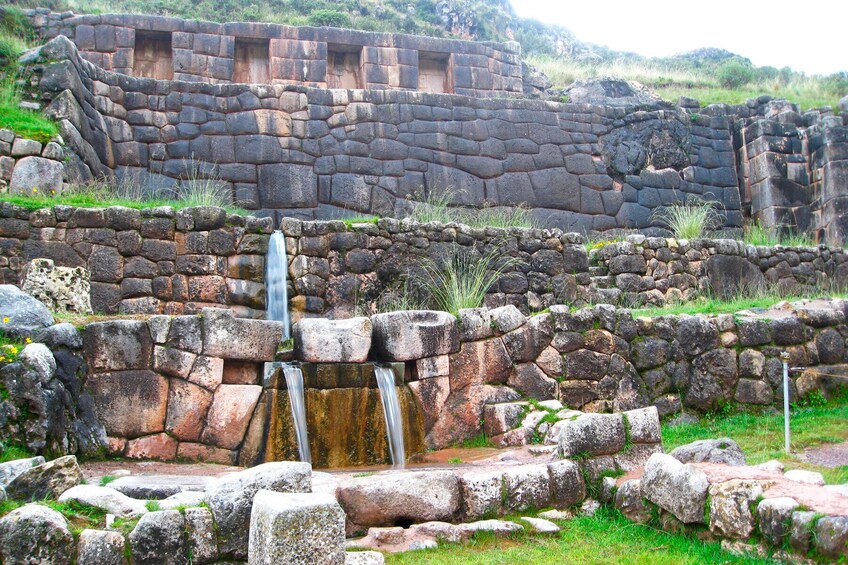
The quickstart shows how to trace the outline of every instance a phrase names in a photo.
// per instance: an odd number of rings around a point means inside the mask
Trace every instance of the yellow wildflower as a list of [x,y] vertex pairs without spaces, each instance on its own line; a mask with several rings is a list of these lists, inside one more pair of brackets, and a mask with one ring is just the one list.
[[18,352],[18,348],[15,346],[11,346],[10,351],[11,349],[12,354],[15,354],[15,356]]
[[25,340],[26,343],[28,344],[32,343],[31,337],[30,339],[28,336]]
[[9,323],[10,319],[9,317],[4,317],[2,321],[3,321],[4,324]]

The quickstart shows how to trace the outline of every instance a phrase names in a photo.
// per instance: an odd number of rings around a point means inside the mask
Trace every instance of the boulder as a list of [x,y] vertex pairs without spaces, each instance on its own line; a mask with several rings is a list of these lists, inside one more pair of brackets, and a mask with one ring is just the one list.
[[188,539],[188,547],[192,565],[203,565],[215,562],[218,557],[218,544],[216,528],[211,511],[207,508],[200,507],[198,508],[187,508],[183,511]]
[[144,514],[148,511],[143,501],[131,498],[112,488],[86,484],[80,484],[65,491],[59,498],[59,502],[66,502],[73,501],[83,505],[101,509],[108,513],[121,517],[127,517]]
[[608,77],[599,77],[578,80],[571,84],[566,91],[570,102],[580,104],[585,104],[620,107],[635,106],[658,108],[666,104],[661,98],[648,88],[638,82]]
[[641,481],[637,479],[631,479],[623,482],[615,491],[614,502],[615,507],[626,517],[633,522],[646,523],[650,521],[651,517],[651,513],[644,503],[641,488]]
[[745,455],[735,441],[729,438],[700,440],[675,448],[669,455],[683,463],[717,463],[737,466],[746,465]]
[[550,479],[547,466],[542,464],[524,465],[508,469],[503,474],[503,488],[502,493],[505,508],[514,511],[523,511],[533,508],[543,508],[550,505],[551,497]]
[[419,310],[417,311],[401,311],[378,314],[371,317],[373,328],[373,346],[375,354],[381,361],[405,361],[453,353],[459,350],[459,335],[456,318],[446,312]]
[[105,530],[85,529],[79,534],[77,554],[77,565],[122,565],[125,561],[125,542],[124,537],[120,532]]
[[256,493],[250,518],[249,565],[263,565],[277,563],[296,563],[306,565],[335,565],[345,562],[345,515],[338,503],[332,495],[323,493],[283,493],[261,490]]
[[204,342],[203,353],[208,356],[261,362],[273,361],[278,347],[282,341],[286,328],[282,322],[236,318],[229,309],[203,308],[201,317]]
[[372,335],[372,324],[369,318],[359,317],[342,320],[330,320],[323,318],[308,318],[300,320],[294,327],[295,358],[302,361],[317,363],[362,363],[366,361],[371,347]]
[[790,497],[781,497],[761,500],[756,508],[760,532],[765,540],[774,547],[783,547],[791,528],[792,513],[799,507],[799,503]]
[[458,478],[452,471],[423,471],[398,474],[381,474],[375,476],[351,479],[340,484],[337,492],[340,503],[350,521],[360,526],[386,526],[393,525],[399,520],[409,521],[414,523],[430,521],[451,521],[460,509],[460,487]]
[[789,542],[793,550],[800,554],[805,555],[810,551],[812,544],[812,538],[814,527],[814,522],[818,516],[814,511],[794,511],[791,516],[790,535]]
[[13,499],[24,500],[56,499],[67,490],[81,483],[84,477],[75,457],[70,454],[28,469],[11,481],[6,490],[9,497]]
[[177,510],[154,511],[143,515],[129,536],[130,545],[133,565],[188,565],[188,547],[185,529],[185,521],[183,515]]
[[657,453],[651,456],[647,462],[640,486],[643,496],[672,514],[683,523],[705,523],[704,509],[709,485],[706,475],[691,464],[684,464],[669,455]]
[[6,487],[18,476],[29,469],[45,463],[44,457],[40,456],[35,457],[20,459],[0,463],[0,486]]
[[824,557],[833,560],[841,560],[848,556],[848,516],[827,516],[817,520],[813,534],[815,546],[819,553]]
[[0,519],[0,562],[9,565],[66,565],[71,564],[74,541],[67,521],[59,512],[38,504],[28,504],[10,512]]
[[520,327],[526,322],[526,318],[516,306],[512,305],[508,305],[502,307],[496,308],[489,311],[491,323],[491,327],[499,335],[512,331]]
[[37,299],[54,311],[66,311],[84,314],[92,314],[92,309],[90,299],[90,272],[82,267],[57,267],[51,259],[38,258],[31,261],[24,270],[24,277],[21,287],[23,291]]
[[809,471],[801,469],[794,469],[784,473],[784,478],[801,483],[819,486],[823,486],[825,482],[823,475],[819,472]]
[[230,556],[235,559],[246,559],[248,551],[248,535],[250,520],[250,515],[255,493],[262,489],[278,492],[311,492],[311,467],[308,463],[292,462],[275,462],[261,465],[217,479],[206,486],[206,499],[219,530],[229,534],[221,541],[220,550],[221,556]]
[[53,324],[53,317],[48,308],[41,302],[10,284],[1,284],[0,290],[0,327],[8,338],[23,338],[32,336],[38,331]]
[[10,193],[31,196],[45,195],[50,196],[62,193],[64,169],[62,162],[37,156],[28,156],[20,159],[15,164],[9,186]]
[[710,501],[710,530],[716,535],[728,538],[747,539],[755,529],[755,517],[752,509],[757,499],[762,496],[763,490],[762,486],[756,481],[739,480],[731,480],[722,483],[711,485],[709,489]]
[[567,458],[578,456],[595,456],[615,454],[623,449],[626,441],[624,424],[620,415],[616,414],[582,414],[574,420],[566,422],[561,428],[559,446],[560,457]]
[[583,501],[586,497],[586,484],[577,462],[566,460],[561,460],[547,464],[550,479],[551,503],[558,508],[567,508]]

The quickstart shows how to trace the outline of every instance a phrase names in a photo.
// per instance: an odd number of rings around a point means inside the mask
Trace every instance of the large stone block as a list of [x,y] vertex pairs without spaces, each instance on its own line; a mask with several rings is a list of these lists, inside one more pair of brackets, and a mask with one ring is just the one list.
[[255,407],[262,392],[262,387],[257,385],[226,385],[222,384],[216,390],[206,417],[206,426],[202,435],[202,441],[227,449],[235,449],[239,446],[243,439]]
[[168,383],[167,379],[149,370],[138,371],[123,371],[93,375],[88,378],[87,385],[91,392],[98,415],[109,436],[134,437],[164,431],[168,394]]
[[98,322],[88,325],[83,332],[83,340],[84,354],[91,370],[95,372],[104,371],[126,371],[136,369],[149,369],[151,362],[151,357],[153,346],[152,339],[146,323],[132,320],[116,320],[104,322]]
[[582,414],[575,419],[562,425],[560,433],[559,450],[562,457],[567,458],[582,455],[595,456],[616,454],[624,448],[626,439],[624,426],[621,415],[616,414]]
[[350,521],[361,526],[392,526],[399,520],[406,520],[416,523],[431,521],[452,521],[460,508],[460,489],[458,477],[452,471],[424,471],[399,474],[389,474],[353,479],[340,484],[337,492],[338,498]]
[[253,565],[264,565],[278,563],[294,563],[306,565],[335,565],[345,562],[345,515],[335,498],[329,493],[283,493],[261,490],[256,493],[251,513],[248,564]]
[[551,503],[558,508],[565,508],[573,506],[582,501],[586,498],[586,490],[585,481],[579,467],[578,463],[568,460],[560,460],[548,464],[548,469],[550,477],[551,499]]
[[513,368],[507,381],[509,386],[521,392],[528,397],[538,400],[545,400],[556,399],[558,396],[558,385],[557,381],[549,377],[534,363],[520,363]]
[[21,500],[31,500],[56,499],[67,490],[79,484],[83,479],[82,472],[74,455],[68,455],[41,464],[26,470],[9,483],[5,490],[9,498]]
[[9,319],[1,325],[5,335],[11,338],[19,338],[28,337],[35,332],[53,324],[53,316],[44,304],[11,284],[0,285],[0,319]]
[[466,473],[460,477],[462,500],[462,516],[464,520],[477,520],[489,516],[502,514],[503,508],[503,471],[492,471],[488,472]]
[[322,318],[313,318],[303,319],[294,326],[295,357],[299,360],[316,363],[362,363],[366,361],[371,347],[372,325],[370,318],[361,317],[344,320],[330,320]]
[[273,361],[284,334],[284,326],[282,322],[236,318],[230,310],[205,307],[202,311],[202,324],[204,340],[203,354],[213,357],[258,361]]
[[212,512],[219,531],[228,533],[220,542],[220,557],[231,557],[238,560],[244,560],[248,555],[248,545],[252,506],[257,492],[263,489],[276,492],[308,493],[312,491],[311,478],[311,467],[308,463],[290,462],[277,462],[264,464],[217,479],[206,486],[206,500]]
[[459,336],[456,319],[447,312],[421,311],[401,311],[378,314],[371,317],[373,328],[373,346],[375,353],[380,359],[390,361],[405,361],[453,353],[459,350]]
[[56,267],[51,259],[35,259],[27,266],[21,288],[25,292],[47,305],[54,311],[67,311],[85,314],[92,314],[90,299],[90,275],[87,270],[81,267]]
[[460,351],[450,356],[450,377],[452,390],[460,390],[469,386],[490,383],[505,383],[508,379],[512,363],[500,337],[482,340],[462,343]]
[[311,166],[286,164],[267,164],[258,166],[260,203],[263,208],[315,208],[318,204],[318,182]]
[[38,504],[28,504],[10,512],[0,520],[0,557],[5,565],[28,565],[35,563],[46,565],[65,565],[71,563],[74,541],[67,521],[59,512]]
[[684,464],[669,455],[657,453],[651,456],[645,466],[645,471],[640,484],[643,495],[650,501],[673,514],[676,518],[685,523],[705,523],[704,509],[709,485],[706,475],[691,464]]
[[9,189],[12,194],[20,194],[30,196],[38,196],[43,195],[50,196],[61,193],[64,170],[61,162],[34,156],[29,156],[18,160],[13,171]]

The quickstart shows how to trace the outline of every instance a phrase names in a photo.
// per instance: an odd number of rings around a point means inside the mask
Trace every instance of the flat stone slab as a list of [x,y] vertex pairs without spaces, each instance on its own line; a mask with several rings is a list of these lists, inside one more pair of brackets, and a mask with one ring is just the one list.
[[193,475],[136,475],[132,476],[122,477],[108,483],[108,486],[132,498],[147,500],[162,500],[184,491],[204,491],[207,484],[214,477]]

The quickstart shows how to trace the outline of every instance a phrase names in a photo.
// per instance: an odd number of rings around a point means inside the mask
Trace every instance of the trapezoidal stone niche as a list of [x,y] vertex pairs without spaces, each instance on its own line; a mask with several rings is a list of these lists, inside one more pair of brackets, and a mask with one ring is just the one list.
[[[392,463],[383,405],[378,387],[373,363],[352,364],[344,363],[324,364],[302,363],[304,401],[309,447],[313,468],[339,468]],[[286,380],[280,364],[275,364],[266,380],[265,389],[255,416],[265,418],[265,430],[262,447],[252,464],[272,461],[297,460],[301,458]],[[411,390],[404,382],[404,364],[396,363],[391,365],[395,375],[395,385],[402,419],[403,441],[407,460],[425,451],[423,416]]]

